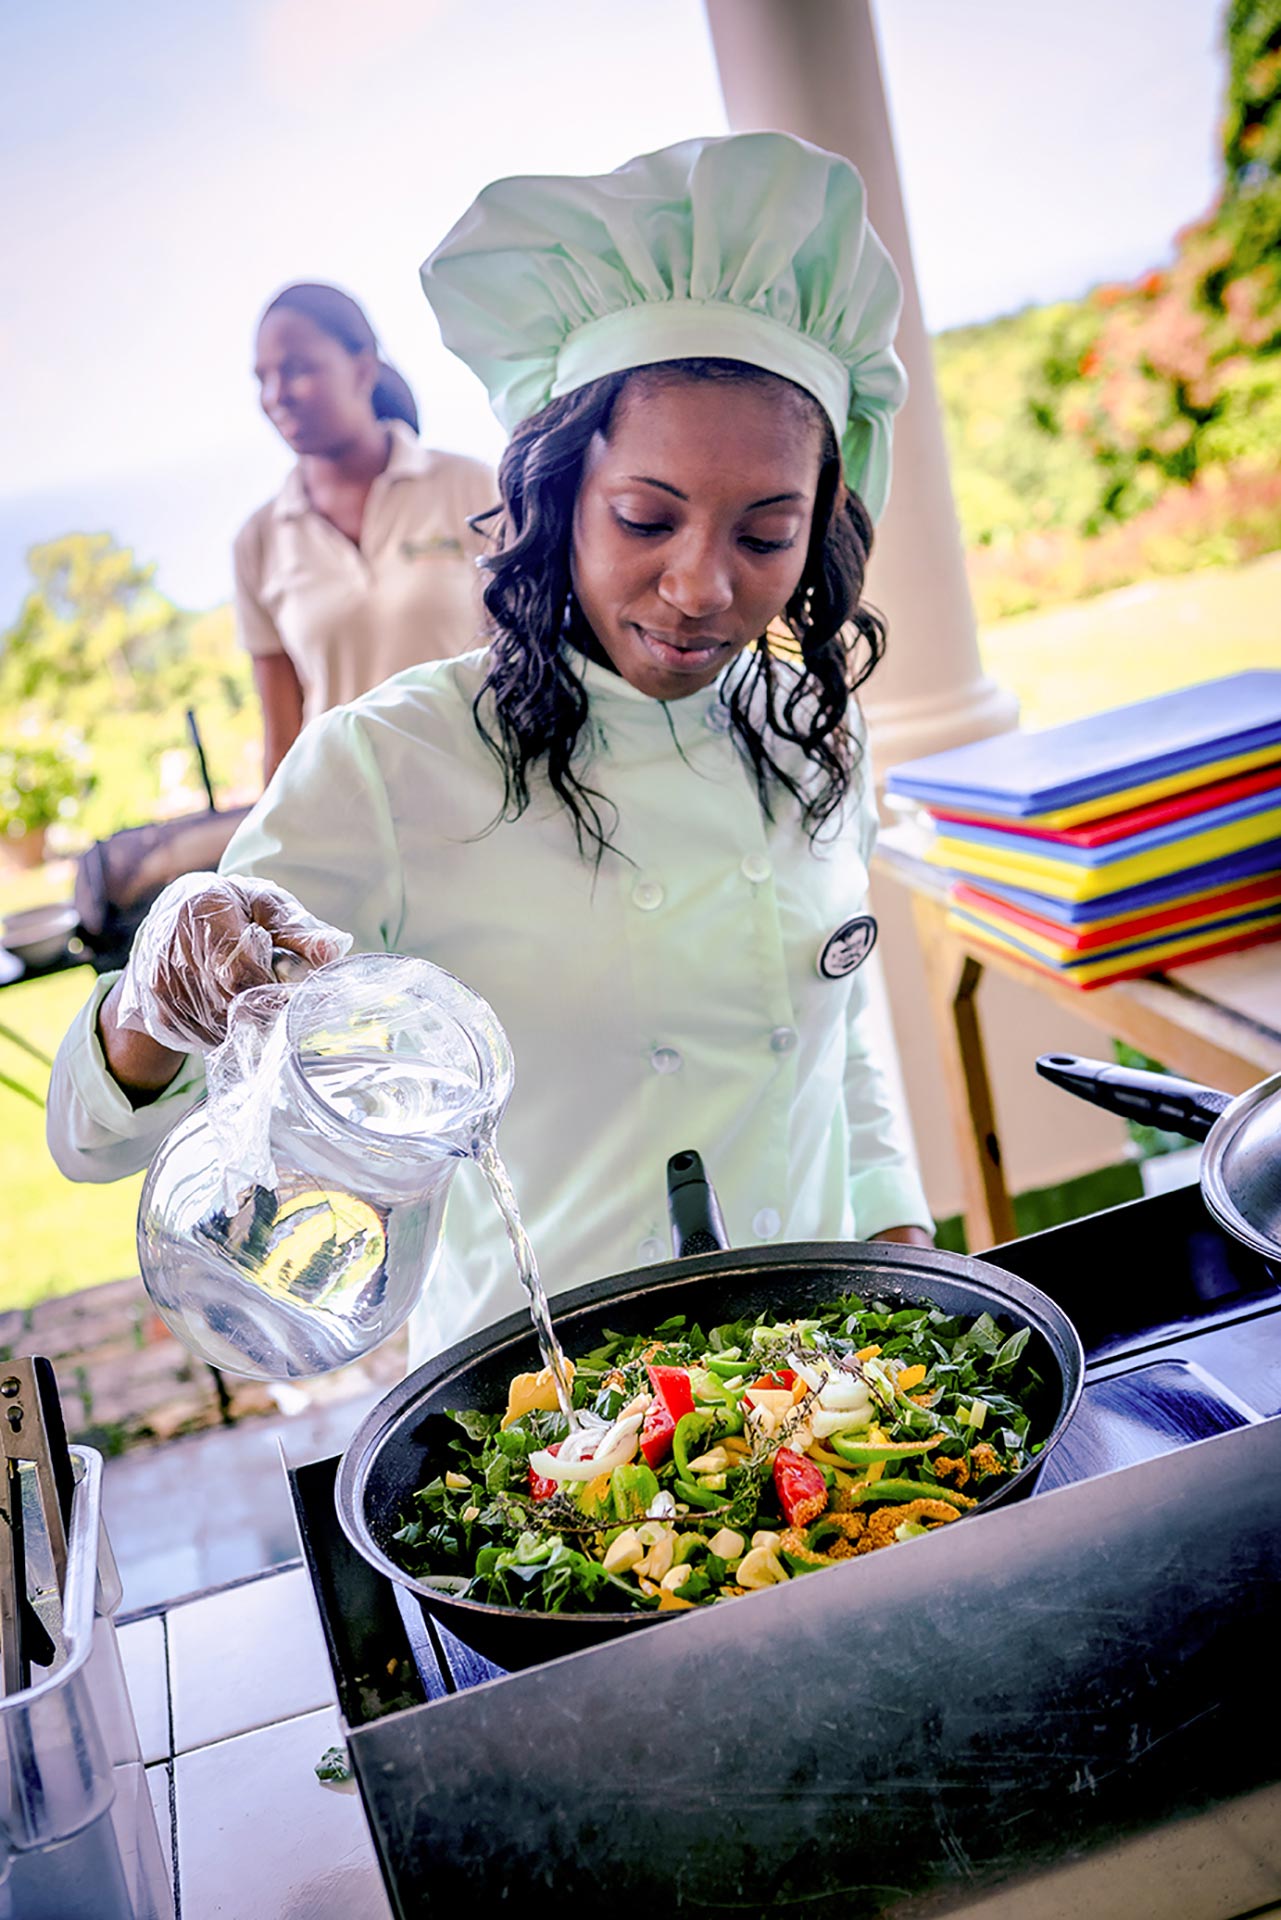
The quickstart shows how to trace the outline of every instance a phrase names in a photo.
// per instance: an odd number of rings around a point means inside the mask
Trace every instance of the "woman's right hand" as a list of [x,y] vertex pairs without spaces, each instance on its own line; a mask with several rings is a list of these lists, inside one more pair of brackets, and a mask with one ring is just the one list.
[[136,935],[127,967],[102,1006],[99,1030],[108,1067],[125,1090],[154,1094],[172,1079],[187,1052],[211,1050],[225,1038],[229,1006],[238,993],[273,981],[272,950],[280,948],[295,954],[308,967],[317,967],[348,952],[352,936],[310,915],[293,896],[271,883],[246,877],[202,873],[182,876],[160,894]]

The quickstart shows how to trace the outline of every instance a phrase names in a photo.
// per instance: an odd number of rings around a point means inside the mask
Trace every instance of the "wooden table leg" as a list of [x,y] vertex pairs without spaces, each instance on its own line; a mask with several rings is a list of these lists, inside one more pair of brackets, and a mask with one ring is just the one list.
[[944,905],[918,893],[912,901],[927,977],[931,1013],[940,1045],[946,1093],[962,1175],[967,1243],[973,1253],[1016,1236],[1013,1206],[1005,1182],[976,996],[983,969],[980,962],[964,952],[948,933]]

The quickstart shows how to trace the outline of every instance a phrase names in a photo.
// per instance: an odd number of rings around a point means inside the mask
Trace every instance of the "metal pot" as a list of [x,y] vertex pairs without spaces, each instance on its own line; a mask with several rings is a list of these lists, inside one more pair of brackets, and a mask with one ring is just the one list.
[[1200,1164],[1200,1188],[1207,1207],[1224,1230],[1272,1264],[1281,1264],[1281,1073],[1236,1097],[1180,1078],[1058,1052],[1037,1059],[1037,1072],[1054,1084],[1106,1110],[1205,1142]]
[[[855,1292],[937,1305],[948,1315],[992,1314],[1010,1328],[1031,1327],[1028,1353],[1043,1385],[1029,1411],[1044,1444],[1037,1458],[982,1503],[991,1506],[1028,1494],[1081,1397],[1084,1354],[1072,1323],[1053,1301],[1025,1281],[972,1257],[893,1243],[809,1243],[724,1250],[724,1231],[696,1154],[680,1154],[668,1164],[674,1242],[678,1256],[691,1246],[723,1248],[612,1276],[560,1296],[553,1302],[556,1331],[569,1355],[589,1350],[609,1332],[645,1332],[678,1312],[704,1326],[768,1310],[802,1314],[842,1293]],[[392,1540],[413,1491],[444,1468],[443,1446],[457,1429],[444,1416],[449,1410],[501,1408],[511,1376],[541,1364],[529,1315],[522,1311],[460,1343],[409,1375],[367,1416],[346,1450],[336,1480],[337,1514],[350,1541],[377,1570],[415,1593],[423,1610],[481,1655],[508,1669],[524,1668],[621,1635],[673,1622],[680,1615],[639,1613],[541,1614],[484,1604],[434,1590],[409,1575],[393,1558]]]

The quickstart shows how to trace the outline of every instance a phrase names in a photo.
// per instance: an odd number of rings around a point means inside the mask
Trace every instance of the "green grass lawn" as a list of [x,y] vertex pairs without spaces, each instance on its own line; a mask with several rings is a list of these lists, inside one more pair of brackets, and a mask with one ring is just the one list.
[[1147,581],[1070,605],[1008,619],[982,630],[979,645],[986,671],[1020,698],[1022,726],[1038,729],[1193,684],[1258,667],[1281,668],[1281,555],[1270,555],[1245,565]]
[[[0,1309],[28,1306],[44,1298],[135,1274],[134,1228],[141,1176],[103,1186],[69,1183],[53,1164],[45,1144],[43,1110],[0,1083]],[[87,967],[13,986],[0,993],[0,1024],[51,1056],[74,1015],[89,994],[95,977]],[[44,1097],[48,1071],[7,1038],[0,1035],[0,1073]]]

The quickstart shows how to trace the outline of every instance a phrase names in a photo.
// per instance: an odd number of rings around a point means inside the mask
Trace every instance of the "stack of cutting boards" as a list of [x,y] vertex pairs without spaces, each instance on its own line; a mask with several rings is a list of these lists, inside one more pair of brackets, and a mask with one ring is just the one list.
[[927,858],[950,873],[949,919],[969,937],[1088,988],[1237,949],[1281,934],[1281,671],[1256,670],[1205,683],[1039,732],[1013,732],[900,765],[887,778],[888,793],[924,808],[935,826]]

